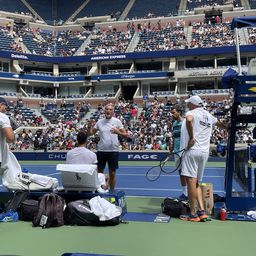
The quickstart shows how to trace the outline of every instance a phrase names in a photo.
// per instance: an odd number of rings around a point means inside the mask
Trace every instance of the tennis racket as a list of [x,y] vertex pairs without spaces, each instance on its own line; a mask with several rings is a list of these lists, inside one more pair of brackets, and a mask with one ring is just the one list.
[[[180,169],[181,163],[181,158],[183,154],[183,152],[186,150],[181,150],[181,151],[173,153],[169,153],[161,159],[159,164],[150,168],[147,172],[146,174],[146,178],[150,181],[155,181],[160,178],[161,172],[164,172],[166,174],[170,174]],[[178,166],[173,166],[173,159],[174,155],[178,155],[176,156],[180,158],[179,159]],[[181,152],[182,154],[180,154]]]
[[[173,157],[167,158],[162,162],[161,167],[162,172],[164,172],[166,174],[170,174],[176,172],[176,171],[181,169],[182,158],[185,152],[185,149],[182,149],[182,150],[169,154]],[[177,160],[175,162],[175,165],[173,165],[173,160]]]

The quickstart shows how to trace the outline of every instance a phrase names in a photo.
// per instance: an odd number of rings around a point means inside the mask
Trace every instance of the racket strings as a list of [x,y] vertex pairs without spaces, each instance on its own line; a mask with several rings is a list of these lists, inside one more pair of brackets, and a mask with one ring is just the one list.
[[[176,171],[181,169],[182,158],[185,152],[185,149],[184,149],[177,152],[169,153],[168,155],[161,159],[159,165],[151,167],[147,172],[146,174],[146,178],[150,181],[156,181],[160,176],[162,172],[166,174],[170,174],[176,172]],[[175,166],[173,166],[173,162],[172,161],[174,157],[175,156],[178,158],[177,163],[179,163]],[[171,166],[170,164],[171,162]]]
[[160,177],[161,173],[161,171],[162,171],[160,166],[155,166],[153,167],[152,167],[147,171],[146,176],[149,181],[155,181]]
[[[163,161],[161,167],[162,172],[164,172],[166,174],[171,174],[175,172],[180,170],[181,168],[182,162],[182,158],[185,152],[185,149],[184,149],[177,152],[173,152],[173,153],[169,155],[169,159],[167,161]],[[175,161],[175,158],[179,159],[176,161],[177,164],[173,166],[173,162],[171,165],[169,161],[171,159],[171,155]]]

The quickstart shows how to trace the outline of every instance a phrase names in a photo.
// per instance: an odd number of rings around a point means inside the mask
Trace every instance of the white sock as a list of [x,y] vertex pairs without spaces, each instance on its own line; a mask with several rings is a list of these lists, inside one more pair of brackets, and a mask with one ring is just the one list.
[[182,186],[182,191],[185,196],[188,196],[187,186]]

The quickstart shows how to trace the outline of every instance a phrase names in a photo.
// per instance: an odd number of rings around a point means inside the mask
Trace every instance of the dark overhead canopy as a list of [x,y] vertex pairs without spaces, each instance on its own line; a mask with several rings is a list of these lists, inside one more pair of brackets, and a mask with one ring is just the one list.
[[237,28],[248,27],[256,27],[256,16],[246,16],[248,17],[234,18],[233,17],[232,26],[231,24],[231,29]]

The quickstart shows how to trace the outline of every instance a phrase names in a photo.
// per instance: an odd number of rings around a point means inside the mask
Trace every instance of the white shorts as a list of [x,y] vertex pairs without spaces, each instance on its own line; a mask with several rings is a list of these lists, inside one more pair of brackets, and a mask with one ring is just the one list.
[[192,177],[197,179],[198,181],[202,181],[203,176],[205,167],[208,160],[209,154],[209,153],[196,150],[188,150],[183,154],[182,163],[182,168],[181,175],[188,177]]

